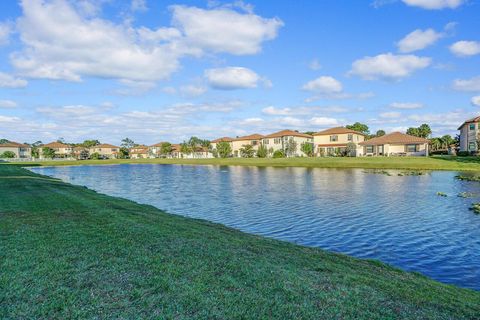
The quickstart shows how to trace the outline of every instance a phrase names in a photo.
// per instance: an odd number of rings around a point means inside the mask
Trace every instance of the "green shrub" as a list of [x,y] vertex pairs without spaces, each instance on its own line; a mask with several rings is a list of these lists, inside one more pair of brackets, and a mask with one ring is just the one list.
[[276,150],[273,154],[273,158],[284,158],[285,156],[284,152],[281,150]]
[[15,158],[16,156],[16,154],[14,152],[10,151],[5,151],[4,153],[0,154],[0,158]]

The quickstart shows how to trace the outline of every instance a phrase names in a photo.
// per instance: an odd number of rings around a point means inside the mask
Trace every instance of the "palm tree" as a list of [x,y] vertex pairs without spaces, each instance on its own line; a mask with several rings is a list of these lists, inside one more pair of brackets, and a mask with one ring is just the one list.
[[203,149],[204,148],[205,150],[206,156],[208,159],[208,153],[211,152],[212,147],[211,144],[209,140],[201,140],[201,143],[200,143]]
[[199,146],[201,146],[202,140],[197,137],[193,136],[189,139],[188,144],[189,146],[192,153],[193,153],[193,157],[195,158],[196,152]]

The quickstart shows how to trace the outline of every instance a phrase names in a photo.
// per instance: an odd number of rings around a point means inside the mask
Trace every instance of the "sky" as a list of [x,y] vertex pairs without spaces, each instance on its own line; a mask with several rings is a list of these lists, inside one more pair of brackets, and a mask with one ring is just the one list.
[[19,142],[52,141],[62,138],[69,143],[94,138],[106,143],[118,144],[126,136],[138,143],[151,144],[161,141],[180,142],[192,136],[210,139],[226,136],[232,137],[255,133],[266,134],[285,129],[312,131],[359,122],[366,123],[372,132],[383,128],[386,132],[399,131],[425,123],[430,124],[434,136],[458,133],[457,128],[464,120],[480,114],[480,0],[387,0],[221,1],[86,0],[9,0],[0,2],[0,137]]

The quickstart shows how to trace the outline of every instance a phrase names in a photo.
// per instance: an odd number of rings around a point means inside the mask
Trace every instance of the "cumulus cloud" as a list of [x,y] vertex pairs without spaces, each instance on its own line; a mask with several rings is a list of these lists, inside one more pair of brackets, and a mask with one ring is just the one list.
[[398,109],[418,109],[423,108],[423,104],[414,102],[394,102],[389,105],[391,108]]
[[381,113],[380,116],[382,118],[397,118],[401,117],[401,113],[399,112],[383,112],[385,113]]
[[480,96],[475,96],[471,98],[471,104],[475,106],[479,106],[480,108]]
[[0,72],[0,87],[13,88],[21,88],[27,86],[28,82],[24,79],[18,78],[6,73]]
[[261,44],[265,41],[274,39],[277,35],[279,28],[283,26],[283,22],[279,18],[266,19],[252,13],[241,14],[235,11],[222,7],[211,10],[200,9],[200,8],[176,5],[171,7],[173,14],[173,25],[183,32],[186,38],[186,42],[191,46],[197,47],[215,52],[225,52],[236,55],[254,54],[261,51]]
[[9,24],[5,23],[0,23],[0,46],[3,45],[7,44],[9,41],[10,34],[11,32],[11,28]]
[[256,88],[261,78],[258,74],[251,70],[247,68],[239,67],[227,67],[221,68],[209,69],[205,71],[204,75],[209,85],[214,89],[227,90],[241,89]]
[[476,41],[458,41],[450,46],[450,51],[457,56],[461,57],[465,57],[480,54],[480,42]]
[[430,28],[425,30],[417,29],[407,35],[397,43],[398,50],[403,53],[408,53],[420,50],[434,44],[438,40],[443,37],[443,34],[436,31]]
[[146,0],[132,0],[131,3],[131,10],[135,12],[135,11],[139,11],[142,12],[147,10],[148,9],[147,7]]
[[480,92],[480,76],[479,76],[468,79],[456,79],[454,80],[452,85],[453,89],[458,91],[475,92]]
[[290,115],[295,116],[293,115],[299,116],[312,115],[320,113],[336,113],[357,112],[362,110],[359,108],[353,109],[341,106],[332,105],[330,106],[308,106],[292,107],[278,108],[273,106],[269,106],[262,109],[262,113],[268,115]]
[[447,8],[454,9],[458,7],[466,2],[466,0],[402,0],[404,3],[410,6],[420,7],[421,8],[431,10],[436,10],[443,9]]
[[317,78],[306,83],[302,88],[304,90],[316,93],[327,94],[333,94],[342,92],[343,88],[342,83],[334,78],[330,76],[322,76]]
[[0,108],[15,108],[17,107],[17,103],[15,101],[9,100],[0,100]]
[[352,68],[348,74],[359,76],[366,80],[382,79],[393,80],[398,80],[409,76],[416,71],[428,67],[431,63],[431,59],[427,57],[420,57],[413,55],[395,55],[391,53],[387,53],[371,57],[368,56],[353,62]]
[[338,120],[334,118],[326,117],[312,117],[309,122],[309,123],[313,125],[322,127],[327,126],[331,126],[338,125]]
[[283,23],[277,18],[267,19],[251,13],[244,13],[226,8],[216,8],[208,10],[184,6],[171,6],[172,25],[158,28],[134,27],[127,23],[117,23],[95,16],[91,17],[84,15],[68,1],[60,0],[49,2],[30,0],[23,0],[21,4],[24,13],[17,21],[17,26],[24,49],[11,55],[11,61],[21,74],[34,78],[58,79],[81,82],[82,76],[152,82],[165,79],[180,68],[180,59],[186,56],[198,57],[210,52],[224,52],[238,55],[253,54],[260,52],[264,41],[274,39]]
[[207,88],[205,86],[201,85],[185,85],[180,87],[180,91],[182,95],[184,95],[188,97],[196,97],[202,95],[207,92]]

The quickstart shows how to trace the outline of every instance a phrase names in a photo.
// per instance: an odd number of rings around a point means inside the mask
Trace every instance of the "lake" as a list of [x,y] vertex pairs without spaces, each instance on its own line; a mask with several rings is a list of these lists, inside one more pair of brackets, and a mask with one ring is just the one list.
[[[141,203],[153,205],[170,213],[217,222],[246,232],[343,253],[356,257],[377,259],[408,271],[417,271],[434,279],[464,287],[480,290],[480,217],[469,210],[471,203],[480,201],[480,183],[455,180],[456,172],[433,171],[422,175],[398,176],[399,170],[386,170],[393,175],[378,174],[371,170],[356,169],[282,168],[240,167],[140,164],[126,165],[51,167],[28,168],[34,172],[58,178],[74,184],[86,186],[101,193],[126,198]],[[456,196],[462,192],[474,193],[475,198],[464,198]],[[447,197],[439,197],[436,192],[445,192]]]

